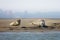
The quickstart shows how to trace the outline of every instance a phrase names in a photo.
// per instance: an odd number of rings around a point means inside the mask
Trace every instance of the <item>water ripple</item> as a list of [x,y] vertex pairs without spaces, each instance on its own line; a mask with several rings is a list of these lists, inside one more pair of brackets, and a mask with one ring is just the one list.
[[60,40],[60,32],[0,32],[0,40]]

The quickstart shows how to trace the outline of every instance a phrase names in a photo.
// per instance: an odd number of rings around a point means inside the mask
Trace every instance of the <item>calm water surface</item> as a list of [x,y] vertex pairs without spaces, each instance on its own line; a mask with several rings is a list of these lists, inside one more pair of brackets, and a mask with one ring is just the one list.
[[60,32],[0,32],[0,40],[60,40]]

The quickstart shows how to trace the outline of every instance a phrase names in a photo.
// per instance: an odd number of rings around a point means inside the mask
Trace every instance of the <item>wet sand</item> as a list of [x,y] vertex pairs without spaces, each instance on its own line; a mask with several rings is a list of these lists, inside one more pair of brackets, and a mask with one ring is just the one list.
[[[56,26],[53,26],[52,23],[60,23],[60,19],[47,19],[49,18],[45,19],[44,19],[46,23],[46,25],[49,27],[44,29],[40,28],[39,27],[39,26],[32,25],[30,24],[31,22],[41,20],[41,18],[22,18],[21,20],[21,24],[18,26],[10,26],[9,24],[12,22],[17,20],[18,19],[20,18],[12,19],[7,19],[9,18],[5,19],[1,19],[0,17],[0,32],[30,32],[28,31],[35,32],[39,32],[52,31],[60,31],[60,24]],[[22,27],[26,27],[27,28],[22,28]]]

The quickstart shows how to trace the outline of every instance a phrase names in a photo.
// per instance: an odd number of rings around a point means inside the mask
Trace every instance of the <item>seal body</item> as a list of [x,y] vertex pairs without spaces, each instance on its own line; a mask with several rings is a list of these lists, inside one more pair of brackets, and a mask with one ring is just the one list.
[[10,23],[10,26],[16,26],[20,25],[21,20],[16,20],[18,21],[14,21]]
[[40,24],[42,29],[43,28],[45,27],[45,21],[43,20],[41,20]]

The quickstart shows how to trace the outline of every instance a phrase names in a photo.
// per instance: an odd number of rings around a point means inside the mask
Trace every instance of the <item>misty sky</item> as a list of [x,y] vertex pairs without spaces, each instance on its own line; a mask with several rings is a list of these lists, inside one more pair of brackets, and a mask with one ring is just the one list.
[[[0,13],[0,18],[2,18],[3,17],[4,18],[4,17],[7,18],[8,17],[9,18],[10,17],[10,18],[13,18],[13,17],[22,17],[22,18],[27,18],[27,17],[29,18],[29,17],[32,18],[33,17],[34,18],[35,17],[35,18],[40,18],[41,17],[42,18],[43,17],[43,18],[60,18],[60,0],[0,0],[0,9],[2,9],[3,10],[3,13]],[[13,12],[12,14],[11,12],[9,13],[9,12],[6,12],[6,11],[9,11],[9,10]],[[16,11],[18,11],[17,13]],[[5,11],[5,12],[4,11]],[[15,13],[14,12],[15,12]],[[19,12],[20,12],[20,13]],[[7,14],[8,13],[8,14]]]
[[60,0],[0,0],[0,9],[9,10],[15,10],[26,11],[24,10],[33,11],[38,11],[42,12],[53,11],[60,11]]

